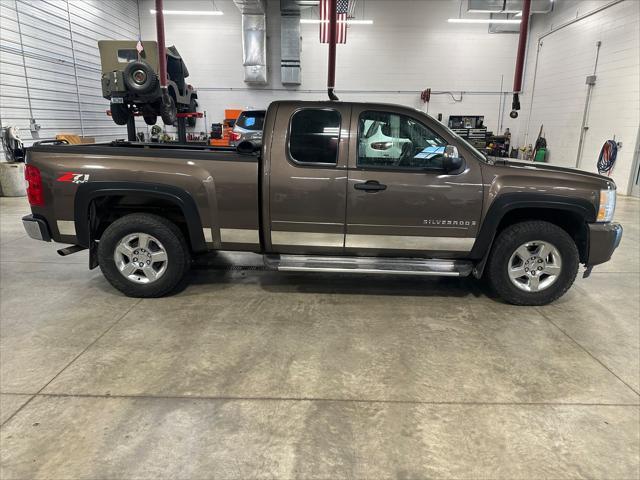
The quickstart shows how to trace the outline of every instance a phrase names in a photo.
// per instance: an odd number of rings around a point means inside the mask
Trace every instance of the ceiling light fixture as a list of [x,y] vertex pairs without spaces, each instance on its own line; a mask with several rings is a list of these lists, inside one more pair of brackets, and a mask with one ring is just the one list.
[[[349,19],[345,22],[349,25],[371,25],[374,23],[373,20],[365,20]],[[319,19],[301,19],[300,22],[302,24],[319,24],[324,22]],[[325,23],[328,23],[328,20],[324,20]],[[338,23],[342,23],[340,20]]]
[[[225,14],[221,10],[205,11],[177,10],[169,10],[163,9],[163,15],[187,15],[210,16],[217,16]],[[150,9],[150,13],[154,15],[158,12],[154,9]]]
[[449,18],[448,21],[450,23],[457,23],[480,24],[520,24],[522,20],[518,19],[479,19],[457,18]]

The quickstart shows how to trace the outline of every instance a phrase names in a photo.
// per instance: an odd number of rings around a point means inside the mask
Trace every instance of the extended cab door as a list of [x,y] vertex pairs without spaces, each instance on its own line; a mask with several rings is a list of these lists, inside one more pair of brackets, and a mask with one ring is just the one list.
[[277,253],[342,253],[344,249],[348,144],[351,105],[325,102],[310,103],[290,102],[278,102],[270,107],[267,118],[275,118],[270,145],[265,151],[269,158],[263,177],[268,189],[268,213],[264,222],[269,227],[264,229],[265,251]]
[[[388,254],[398,256],[423,256],[439,258],[464,257],[471,250],[478,231],[482,207],[483,191],[481,171],[476,157],[441,125],[431,118],[401,107],[367,108],[363,105],[354,105],[352,112],[351,156],[349,160],[345,252],[350,253]],[[465,160],[464,166],[457,172],[444,173],[443,167],[443,155],[448,144],[456,147]]]

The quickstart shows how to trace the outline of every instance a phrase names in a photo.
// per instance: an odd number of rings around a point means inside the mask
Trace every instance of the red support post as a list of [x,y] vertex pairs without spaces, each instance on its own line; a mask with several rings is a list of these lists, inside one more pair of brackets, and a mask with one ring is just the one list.
[[531,0],[524,0],[521,23],[520,26],[520,31],[517,55],[513,89],[514,92],[520,92],[522,87],[522,80],[528,32],[529,18],[530,14]]
[[336,50],[337,22],[337,0],[329,0],[329,39],[328,72],[328,77],[327,82],[329,100],[338,100],[338,97],[334,94],[335,80]]
[[155,0],[156,16],[157,44],[158,42],[159,69],[160,85],[162,89],[167,90],[167,65],[165,39],[164,23],[163,10],[163,0]]

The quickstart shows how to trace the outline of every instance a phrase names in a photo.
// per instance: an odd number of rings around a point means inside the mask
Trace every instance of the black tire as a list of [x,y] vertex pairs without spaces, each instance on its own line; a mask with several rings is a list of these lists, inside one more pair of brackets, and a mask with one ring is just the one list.
[[131,112],[125,104],[117,104],[111,103],[110,108],[111,112],[111,116],[114,122],[118,125],[126,125],[131,117]]
[[[150,92],[156,87],[158,80],[157,76],[151,67],[151,66],[144,62],[139,61],[135,61],[128,64],[125,68],[123,74],[124,82],[130,92],[140,95]],[[144,81],[140,81],[135,78],[137,74],[143,77]]]
[[[197,102],[195,98],[191,98],[190,103],[190,105],[188,111],[190,113],[196,113],[197,111]],[[196,120],[198,120],[194,117],[188,117],[186,122],[188,127],[192,128],[196,126]]]
[[174,125],[177,120],[177,110],[176,106],[175,101],[170,95],[168,104],[163,103],[160,108],[161,110],[161,117],[165,125]]
[[[510,304],[535,306],[548,304],[563,296],[572,285],[576,277],[579,265],[579,253],[575,242],[565,230],[551,223],[543,221],[524,221],[505,228],[498,236],[493,245],[486,271],[489,282],[494,291],[503,299]],[[554,283],[545,288],[535,292],[521,290],[512,282],[508,271],[511,257],[519,247],[526,243],[536,241],[546,242],[556,247],[561,259],[561,268]]]
[[[99,264],[103,274],[110,284],[127,296],[139,298],[159,297],[170,293],[180,285],[189,269],[191,264],[190,252],[182,232],[175,224],[160,216],[146,213],[133,213],[120,218],[114,222],[106,229],[99,242],[98,251]],[[135,282],[125,277],[119,270],[114,257],[116,249],[123,238],[136,233],[143,233],[155,237],[162,245],[167,256],[166,270],[153,282],[144,284]]]
[[143,117],[146,124],[150,126],[152,126],[156,124],[157,122],[157,115],[144,115]]

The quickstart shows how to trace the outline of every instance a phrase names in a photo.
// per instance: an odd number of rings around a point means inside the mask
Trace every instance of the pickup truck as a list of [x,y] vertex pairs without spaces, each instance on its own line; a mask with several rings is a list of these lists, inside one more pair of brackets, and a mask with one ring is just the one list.
[[[518,305],[542,305],[556,300],[570,288],[582,262],[587,276],[593,266],[608,261],[621,240],[622,226],[613,222],[617,188],[610,178],[582,171],[525,162],[488,159],[444,125],[420,111],[400,106],[370,103],[279,101],[270,104],[264,120],[263,145],[259,148],[245,141],[235,149],[121,142],[90,145],[36,145],[28,150],[26,161],[27,191],[32,213],[23,218],[24,227],[31,238],[73,244],[59,251],[62,255],[89,248],[89,268],[100,267],[110,284],[128,296],[155,297],[170,293],[184,280],[194,256],[213,250],[236,250],[262,253],[266,267],[286,271],[463,276],[484,277],[503,300]],[[373,141],[366,134],[373,123],[384,133]]]

